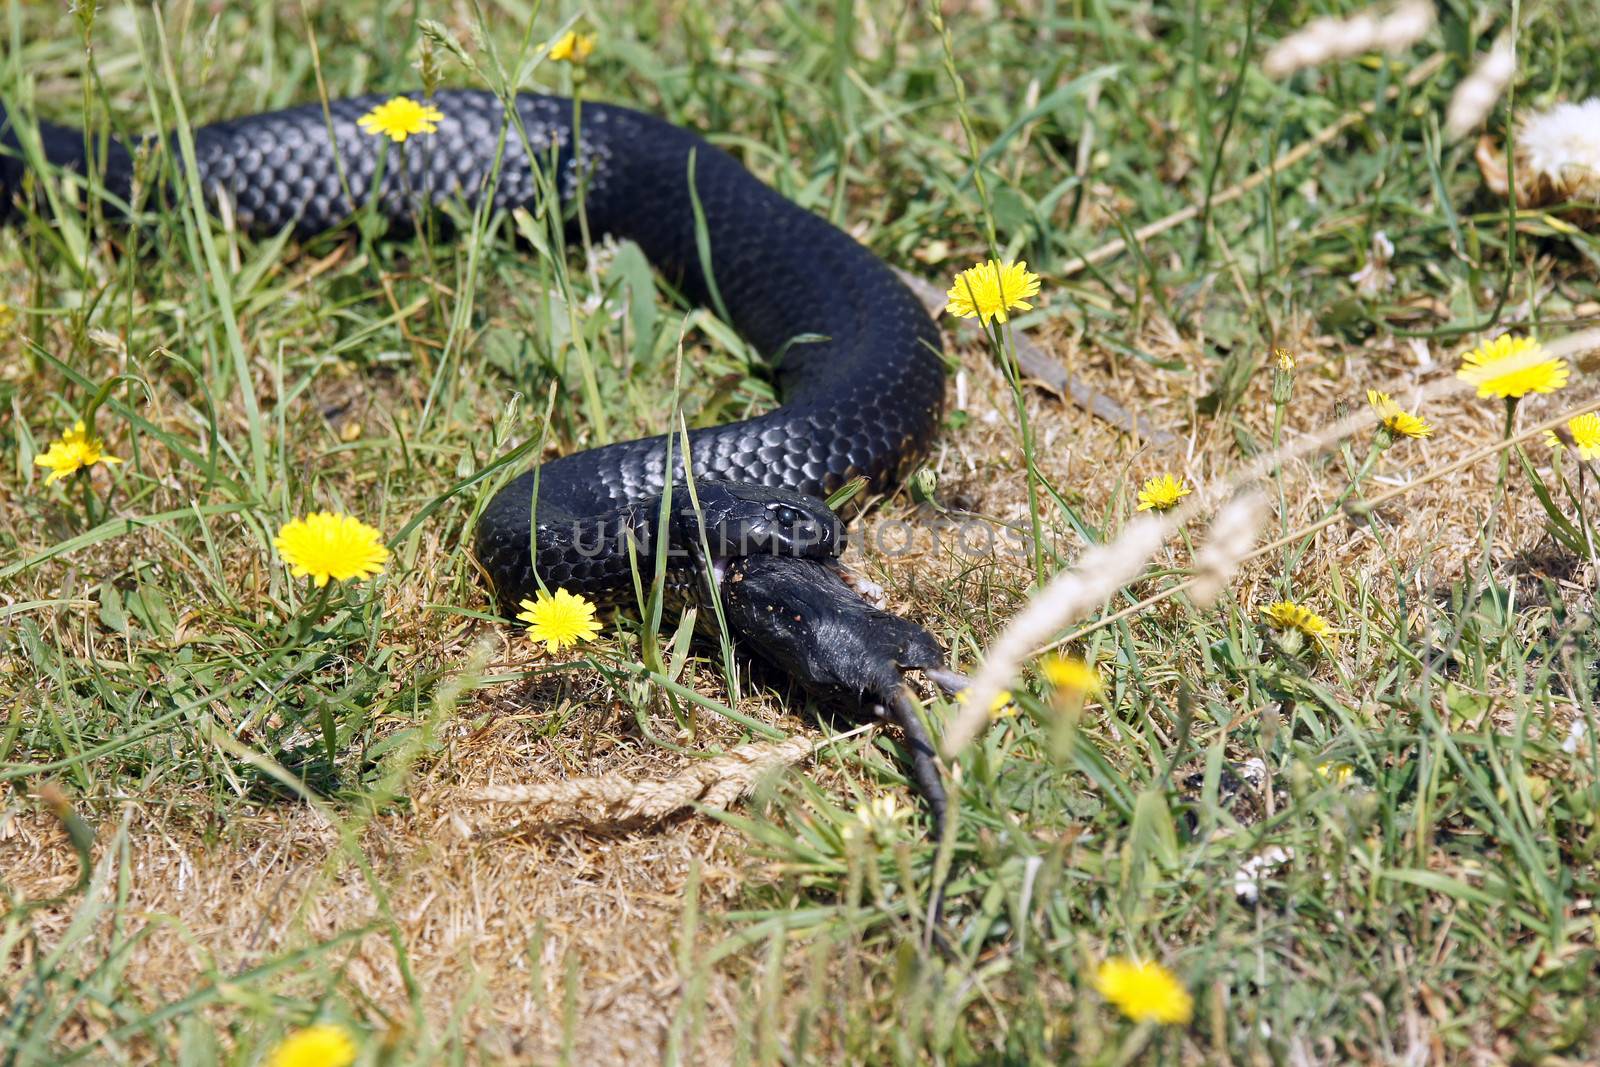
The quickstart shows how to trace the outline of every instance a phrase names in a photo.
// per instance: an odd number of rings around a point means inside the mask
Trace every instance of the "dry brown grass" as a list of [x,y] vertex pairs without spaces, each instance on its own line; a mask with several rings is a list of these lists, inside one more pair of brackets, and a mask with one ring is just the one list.
[[[560,1047],[567,970],[575,967],[578,1003],[577,1052],[596,1062],[641,1062],[657,1055],[678,1002],[675,935],[682,921],[685,881],[698,866],[702,897],[711,909],[736,898],[749,866],[735,835],[702,818],[682,818],[641,830],[527,832],[474,841],[468,827],[482,812],[471,799],[494,783],[559,780],[569,773],[570,742],[529,736],[529,720],[542,717],[548,692],[532,691],[515,700],[497,696],[490,719],[478,729],[451,727],[445,752],[417,781],[407,813],[379,815],[359,836],[359,848],[387,899],[430,1016],[441,1025],[452,1016],[480,1041],[483,1054],[550,1060]],[[223,827],[204,816],[205,797],[163,796],[157,802],[135,797],[96,807],[105,900],[125,878],[129,889],[114,918],[125,929],[152,928],[129,961],[129,979],[150,1008],[294,949],[383,920],[372,885],[340,846],[340,834],[317,810],[287,802],[230,814]],[[29,899],[66,891],[78,876],[74,852],[56,822],[17,797],[0,823],[0,858],[12,890]],[[407,991],[387,931],[377,928],[338,954],[343,975],[381,1010],[403,1016]],[[616,722],[575,721],[594,740],[582,771],[644,780],[687,763],[621,734]],[[731,1043],[738,997],[735,977],[722,975],[706,989],[704,1052],[721,1060]],[[79,901],[75,899],[34,916],[41,950],[61,935]],[[537,982],[529,955],[536,930],[542,930]],[[86,1018],[81,1037],[94,1036],[110,1020]],[[32,953],[22,953],[8,967],[27,968]],[[720,731],[704,729],[699,743],[710,743]]]
[[[0,301],[25,311],[21,329],[0,338],[0,450],[20,476],[0,479],[0,545],[26,559],[90,527],[80,496],[28,482],[26,444],[55,430],[112,373],[140,379],[120,394],[132,413],[199,454],[219,443],[225,488],[119,413],[104,426],[142,454],[119,470],[113,513],[141,515],[224,501],[238,510],[117,535],[0,584],[0,771],[24,769],[145,728],[188,654],[239,667],[194,684],[207,701],[125,751],[84,758],[53,777],[96,830],[97,885],[0,927],[0,990],[12,985],[93,916],[50,992],[89,990],[53,1043],[141,1063],[172,1056],[181,1016],[114,1048],[86,1043],[179,998],[216,989],[199,1019],[253,1065],[283,1030],[322,1013],[399,1047],[399,1063],[437,1060],[431,1041],[478,1061],[528,1062],[657,1060],[691,994],[705,1000],[690,1062],[726,1063],[774,1018],[756,1062],[845,1062],[847,1049],[1131,1063],[1140,1041],[1083,979],[1105,954],[1150,951],[1191,983],[1202,1017],[1144,1049],[1188,1062],[1549,1062],[1594,980],[1574,973],[1593,943],[1594,847],[1561,784],[1592,775],[1536,737],[1499,800],[1471,746],[1485,739],[1431,703],[1454,665],[1415,675],[1410,656],[1473,613],[1441,611],[1455,582],[1488,560],[1522,604],[1558,589],[1590,608],[1597,575],[1551,547],[1539,507],[1514,471],[1488,554],[1478,539],[1495,494],[1496,458],[1418,485],[1361,525],[1341,520],[1318,532],[1288,577],[1282,551],[1249,562],[1210,612],[1173,597],[1082,640],[1113,689],[1078,725],[1115,773],[1095,779],[1055,763],[1042,718],[1027,711],[993,731],[995,776],[1035,792],[984,801],[981,762],[969,749],[954,906],[966,961],[950,969],[869,886],[867,934],[783,930],[765,945],[704,962],[760,909],[848,912],[854,870],[819,874],[771,843],[827,823],[798,776],[844,809],[885,787],[887,755],[865,738],[823,748],[733,815],[773,816],[766,839],[677,806],[720,783],[742,793],[754,768],[727,755],[752,735],[702,709],[689,727],[655,692],[548,665],[506,628],[455,613],[489,608],[461,552],[467,507],[454,499],[404,543],[383,583],[379,640],[340,642],[316,698],[369,670],[375,687],[317,802],[266,796],[242,751],[276,752],[297,694],[226,691],[303,607],[270,553],[268,523],[305,505],[347,507],[390,532],[487,459],[511,389],[527,390],[504,448],[540,433],[546,387],[562,386],[546,456],[589,446],[602,416],[616,438],[663,428],[661,364],[635,363],[624,326],[596,331],[605,396],[595,410],[546,317],[557,276],[591,296],[572,263],[488,239],[474,276],[462,250],[344,241],[323,254],[222,239],[234,274],[266,257],[264,280],[237,301],[244,367],[230,366],[211,273],[177,216],[152,222],[158,253],[96,245],[84,276],[41,226],[0,233]],[[1302,4],[1266,25],[1246,6],[1140,5],[1109,17],[1024,4],[655,6],[599,0],[583,5],[603,41],[584,91],[715,132],[759,173],[943,291],[949,274],[998,247],[1048,271],[1036,339],[1071,372],[1174,440],[1135,440],[1040,389],[1027,392],[1040,470],[1090,525],[1116,531],[1144,477],[1168,471],[1214,491],[1268,446],[1272,347],[1300,360],[1285,436],[1293,445],[1384,388],[1402,402],[1451,374],[1461,343],[1434,343],[1429,364],[1390,332],[1444,330],[1487,318],[1558,330],[1596,318],[1593,239],[1569,237],[1583,214],[1523,215],[1517,233],[1459,145],[1437,136],[1453,88],[1503,27],[1507,12],[1439,6],[1439,27],[1406,56],[1337,60],[1279,83],[1260,76],[1273,38],[1328,11]],[[415,82],[413,12],[357,5],[173,5],[159,9],[195,119]],[[87,48],[74,11],[21,3],[3,103],[56,119],[153,129],[163,106],[148,10],[102,5]],[[977,558],[933,546],[938,509],[899,495],[868,515],[914,528],[917,551],[854,560],[967,671],[1025,600],[1034,573],[1020,548]],[[1319,759],[1372,753],[1348,791],[1300,795],[1272,827],[1214,820],[1166,865],[1138,859],[1139,821],[1112,800],[1138,791],[1183,818],[1198,742],[1287,777]],[[941,434],[932,462],[943,507],[1022,530],[1030,523],[1011,393],[968,337],[950,397],[971,419]],[[1329,656],[1293,658],[1245,633],[1246,668],[1199,679],[1198,737],[1182,746],[1181,684],[1218,634],[1249,630],[1260,606],[1289,592],[1368,637],[1376,668],[1354,632]],[[78,862],[31,774],[0,782],[0,899],[39,900],[73,888]],[[1562,4],[1522,7],[1516,102],[1593,89],[1592,27]],[[1384,454],[1369,492],[1444,469],[1500,438],[1499,405],[1456,395],[1423,406],[1437,436]],[[1576,701],[1517,691],[1536,671],[1512,655],[1488,662],[1489,725],[1563,736]],[[726,347],[690,331],[687,406],[733,418],[766,388]],[[501,17],[519,6],[431,0],[416,11],[445,25],[478,61],[554,28]],[[1347,464],[1333,451],[1284,464],[1285,506],[1263,537],[1317,522],[1348,485]],[[101,615],[100,584],[167,593],[175,625],[117,635]],[[832,735],[794,696],[747,686],[737,710],[804,742]],[[1233,909],[1231,873],[1265,844],[1294,851],[1256,912]],[[1303,670],[1356,725],[1302,709],[1292,738],[1273,676]],[[431,722],[421,677],[461,673],[487,643],[484,679]],[[902,839],[877,873],[899,901],[933,863],[929,843]],[[1381,229],[1393,239],[1392,288],[1356,300],[1348,279]],[[364,803],[397,764],[367,746],[434,728],[373,815]],[[1191,559],[1175,538],[1115,607],[1170,587]],[[1241,358],[1256,368],[1230,410],[1201,414],[1202,397]],[[1524,404],[1524,425],[1596,395],[1583,374],[1565,394]],[[1414,648],[1369,636],[1404,590]],[[1066,564],[1087,547],[1046,502],[1051,550]],[[242,974],[343,933],[353,938],[261,980]],[[679,679],[710,699],[729,699],[711,655]],[[807,998],[829,1004],[810,1024],[810,1058],[785,1045]],[[430,379],[455,324],[463,330],[427,428]],[[273,468],[253,486],[244,442],[265,427]],[[977,202],[968,149],[994,152],[989,203]],[[1362,864],[1454,880],[1374,887]],[[924,14],[937,7],[951,33],[952,70]],[[1381,848],[1358,825],[1361,806],[1382,806]],[[33,625],[47,656],[3,655]],[[546,810],[478,801],[495,792],[543,800]],[[1407,734],[1469,753],[1452,766]],[[309,718],[287,740],[311,750],[322,740]],[[1538,775],[1552,791],[1542,806],[1515,783]],[[1513,635],[1560,636],[1531,613]],[[1078,94],[1056,95],[1096,68],[1110,74]],[[699,922],[685,935],[689,886],[699,885]],[[1571,893],[1525,888],[1567,873]],[[236,373],[264,412],[252,427]],[[1419,761],[1444,785],[1414,786]]]
[[[389,902],[430,1015],[478,1035],[483,1055],[549,1059],[560,1049],[565,973],[576,968],[578,1054],[596,1062],[640,1062],[657,1056],[679,1005],[683,889],[696,866],[708,910],[737,901],[747,880],[767,877],[741,836],[695,815],[600,831],[562,827],[476,838],[484,790],[601,777],[629,782],[670,779],[706,766],[645,744],[629,721],[581,677],[492,690],[471,699],[443,729],[444,748],[418,770],[406,810],[378,815],[359,836],[359,846]],[[107,899],[127,882],[115,919],[123,928],[151,928],[128,960],[128,976],[152,1007],[290,950],[380,919],[372,887],[341,849],[337,830],[303,804],[234,805],[218,823],[206,796],[161,794],[101,799],[92,805]],[[1030,393],[1041,471],[1094,515],[1157,471],[1175,471],[1202,485],[1225,477],[1240,464],[1233,437],[1212,420],[1167,455],[1132,450],[1124,437],[1055,398]],[[941,438],[934,460],[944,496],[992,518],[1025,525],[1026,511],[1008,389],[984,356],[968,346],[963,384],[970,424]],[[892,606],[944,633],[990,632],[1014,610],[1029,576],[1023,555],[979,561],[929,553],[857,562],[888,587]],[[1288,438],[1316,429],[1358,403],[1369,384],[1405,398],[1410,390],[1452,372],[1452,353],[1436,351],[1433,366],[1419,369],[1410,349],[1341,347],[1328,338],[1298,336],[1285,343],[1300,359]],[[1424,562],[1414,576],[1419,591],[1456,579],[1479,550],[1473,539],[1494,486],[1494,463],[1484,462],[1457,477],[1430,483],[1382,514],[1396,558]],[[19,896],[35,899],[63,891],[76,879],[76,861],[63,832],[33,801],[14,792],[0,818],[0,867]],[[1068,336],[1054,336],[1048,347],[1124,405],[1167,427],[1184,427],[1205,382],[1109,359]],[[1384,457],[1378,480],[1415,477],[1495,440],[1500,427],[1483,404],[1458,396],[1424,410],[1439,432],[1427,443],[1398,445]],[[1365,529],[1337,524],[1319,535],[1293,581],[1316,604],[1334,571],[1355,584],[1389,574],[1389,560]],[[374,929],[341,952],[339,967],[379,1010],[402,1013],[406,990],[386,932]],[[721,968],[707,988],[701,1051],[708,1063],[726,1059],[739,1027],[745,973],[736,964]],[[1302,458],[1287,465],[1291,525],[1318,518],[1346,485],[1338,464]],[[1544,537],[1536,504],[1515,493],[1495,532],[1501,558],[1532,558]],[[412,633],[414,645],[446,660],[487,630],[480,624],[453,624]],[[1145,340],[1152,354],[1200,367],[1202,355],[1169,324],[1152,318]],[[1271,432],[1265,368],[1239,406],[1239,419],[1261,440]],[[818,728],[765,697],[747,700],[744,710],[805,739],[820,736]],[[41,951],[62,933],[79,901],[70,899],[35,916]],[[696,737],[678,739],[699,748],[737,743],[739,734],[707,715]],[[559,740],[537,729],[565,699],[587,697]],[[405,581],[389,589],[395,608],[415,609],[441,591]],[[1265,566],[1250,566],[1235,592],[1244,601],[1267,597]],[[1529,403],[1526,418],[1541,417],[1572,401],[1565,395]],[[835,757],[824,750],[813,773],[838,785]],[[918,519],[915,508],[891,501],[878,516]],[[713,922],[689,952],[703,956],[718,934]],[[235,576],[249,589],[256,564],[240,558]],[[541,928],[543,941],[535,981],[529,939]],[[427,542],[412,572],[426,575],[435,545]],[[1166,562],[1184,563],[1187,551],[1174,543],[1163,550]],[[1056,550],[1071,558],[1081,548],[1063,533]],[[106,1026],[90,1013],[81,1024],[85,1038]],[[677,725],[662,714],[652,728],[670,737]],[[720,691],[713,672],[701,673],[703,692]],[[26,952],[8,961],[13,973],[31,963]],[[975,650],[966,644],[955,655],[966,666]]]

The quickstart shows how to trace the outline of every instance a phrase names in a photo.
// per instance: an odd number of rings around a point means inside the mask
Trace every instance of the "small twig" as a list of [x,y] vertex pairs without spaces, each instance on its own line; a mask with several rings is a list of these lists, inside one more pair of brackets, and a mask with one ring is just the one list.
[[692,763],[673,778],[634,780],[620,774],[508,785],[491,785],[464,796],[467,803],[515,805],[525,817],[514,826],[483,826],[474,835],[481,839],[508,836],[538,826],[612,830],[656,824],[690,806],[722,811],[753,790],[762,777],[811,757],[824,748],[877,727],[872,722],[820,740],[796,735],[775,743],[748,743],[716,757]]
[[[694,763],[671,779],[634,780],[618,774],[522,784],[488,786],[464,798],[470,802],[517,805],[525,814],[524,822],[606,829],[656,823],[695,803],[711,809],[724,809],[752,789],[763,775],[811,756],[818,743],[804,737],[792,737],[782,742],[745,744],[724,755]],[[480,831],[480,836],[500,836],[502,827]]]

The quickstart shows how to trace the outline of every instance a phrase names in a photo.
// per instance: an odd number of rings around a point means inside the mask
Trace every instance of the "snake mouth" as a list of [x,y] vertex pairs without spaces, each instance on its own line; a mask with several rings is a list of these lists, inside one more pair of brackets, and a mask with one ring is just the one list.
[[[771,550],[753,552],[711,553],[707,557],[709,570],[716,584],[720,587],[729,577],[730,572],[739,560],[763,555],[799,559],[809,559],[813,558],[803,553]],[[816,561],[840,576],[848,585],[874,606],[881,608],[885,606],[882,587],[864,579],[858,579],[849,570],[838,563],[836,557],[831,554]],[[741,580],[741,576],[735,573],[734,581]]]

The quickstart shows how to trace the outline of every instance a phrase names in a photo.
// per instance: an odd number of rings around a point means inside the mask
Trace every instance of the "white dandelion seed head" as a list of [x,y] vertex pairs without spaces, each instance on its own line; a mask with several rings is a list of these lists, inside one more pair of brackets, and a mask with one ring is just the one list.
[[1591,191],[1600,196],[1600,95],[1579,103],[1561,103],[1545,111],[1522,117],[1518,139],[1519,159],[1539,177],[1564,192]]

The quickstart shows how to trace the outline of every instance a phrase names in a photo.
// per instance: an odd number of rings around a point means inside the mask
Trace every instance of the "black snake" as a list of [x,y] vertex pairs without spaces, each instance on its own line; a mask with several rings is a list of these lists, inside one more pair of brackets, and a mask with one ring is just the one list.
[[[941,415],[944,381],[939,332],[913,294],[873,254],[841,231],[765,186],[730,156],[690,131],[630,109],[585,102],[574,134],[574,103],[564,97],[517,95],[513,120],[493,93],[441,91],[427,101],[443,115],[435,131],[394,143],[361,130],[357,121],[387,98],[364,96],[218,122],[193,129],[193,174],[213,209],[223,204],[240,229],[311,236],[345,225],[363,207],[379,210],[395,229],[410,230],[423,207],[453,201],[505,210],[557,205],[573,220],[581,209],[591,232],[629,239],[691,300],[714,308],[771,361],[781,407],[753,418],[689,433],[693,492],[684,471],[681,441],[663,436],[604,445],[548,462],[508,483],[487,505],[477,527],[476,549],[504,612],[545,584],[618,607],[634,601],[634,566],[648,579],[655,551],[666,551],[668,581],[683,597],[704,599],[714,576],[733,636],[825,698],[891,716],[907,730],[915,777],[939,820],[945,806],[927,738],[901,676],[916,667],[951,685],[936,641],[921,628],[870,606],[845,585],[830,562],[843,547],[840,523],[820,499],[860,476],[872,490],[889,488],[926,454]],[[126,146],[45,122],[24,138],[0,112],[0,214],[27,210],[28,143],[52,166],[96,174],[111,204],[128,204],[135,194],[134,161]]]

